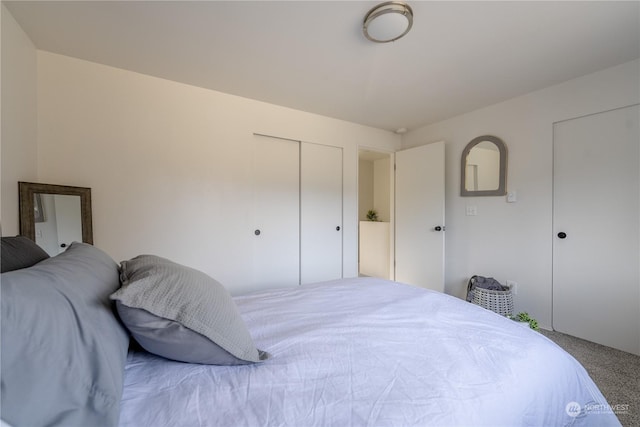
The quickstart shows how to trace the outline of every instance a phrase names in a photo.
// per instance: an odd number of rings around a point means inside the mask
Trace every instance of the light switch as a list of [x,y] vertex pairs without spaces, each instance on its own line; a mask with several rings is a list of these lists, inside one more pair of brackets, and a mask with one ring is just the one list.
[[469,206],[466,206],[466,215],[469,216],[476,216],[477,214],[477,206],[473,205]]
[[515,203],[517,200],[517,195],[516,191],[511,191],[507,193],[507,202],[510,203]]

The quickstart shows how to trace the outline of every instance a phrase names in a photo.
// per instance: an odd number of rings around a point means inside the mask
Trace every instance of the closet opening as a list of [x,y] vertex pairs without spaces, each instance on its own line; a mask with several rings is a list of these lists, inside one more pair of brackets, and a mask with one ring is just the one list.
[[393,154],[367,149],[359,149],[358,161],[358,271],[360,276],[368,276],[389,279],[394,279],[394,269],[393,262],[394,258],[393,217],[394,213],[393,204],[393,181],[394,177],[393,168]]

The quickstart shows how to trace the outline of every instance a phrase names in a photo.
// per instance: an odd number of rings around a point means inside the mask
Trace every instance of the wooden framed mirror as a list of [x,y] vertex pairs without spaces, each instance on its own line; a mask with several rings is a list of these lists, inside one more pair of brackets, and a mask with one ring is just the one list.
[[466,145],[461,157],[461,196],[469,197],[478,196],[502,196],[506,194],[507,152],[506,146],[502,140],[494,136],[486,135],[475,138]]
[[93,244],[91,195],[91,188],[24,182],[19,182],[19,201],[20,233],[36,242],[52,256],[64,250],[73,241],[81,241],[86,243]]

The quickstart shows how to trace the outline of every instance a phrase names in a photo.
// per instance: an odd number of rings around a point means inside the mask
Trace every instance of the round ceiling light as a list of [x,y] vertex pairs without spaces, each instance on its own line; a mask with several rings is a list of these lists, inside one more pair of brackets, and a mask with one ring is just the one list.
[[400,1],[391,1],[382,3],[370,10],[365,17],[363,25],[363,31],[366,38],[374,42],[383,43],[394,41],[404,36],[411,29],[413,22],[413,11],[409,5]]

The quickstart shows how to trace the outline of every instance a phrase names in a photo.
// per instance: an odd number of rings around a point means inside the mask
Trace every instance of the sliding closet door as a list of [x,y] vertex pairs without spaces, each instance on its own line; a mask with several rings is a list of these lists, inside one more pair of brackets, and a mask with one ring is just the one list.
[[343,196],[342,181],[342,148],[306,143],[301,143],[301,166],[300,170],[301,198],[300,212],[301,226],[300,254],[301,258],[301,284],[337,279],[342,277],[342,200]]
[[395,201],[395,280],[442,292],[444,291],[444,181],[445,177],[444,160],[444,142],[439,142],[396,152]]
[[640,113],[638,105],[561,122],[554,124],[553,275],[553,327],[558,331],[640,355],[640,159],[638,121]]
[[253,289],[263,289],[287,286],[295,286],[299,284],[299,243],[300,239],[299,228],[299,143],[295,141],[255,136],[253,141],[252,160],[252,173],[253,210],[252,214],[253,227],[246,232],[252,234],[253,244],[252,265],[246,267],[252,269]]

